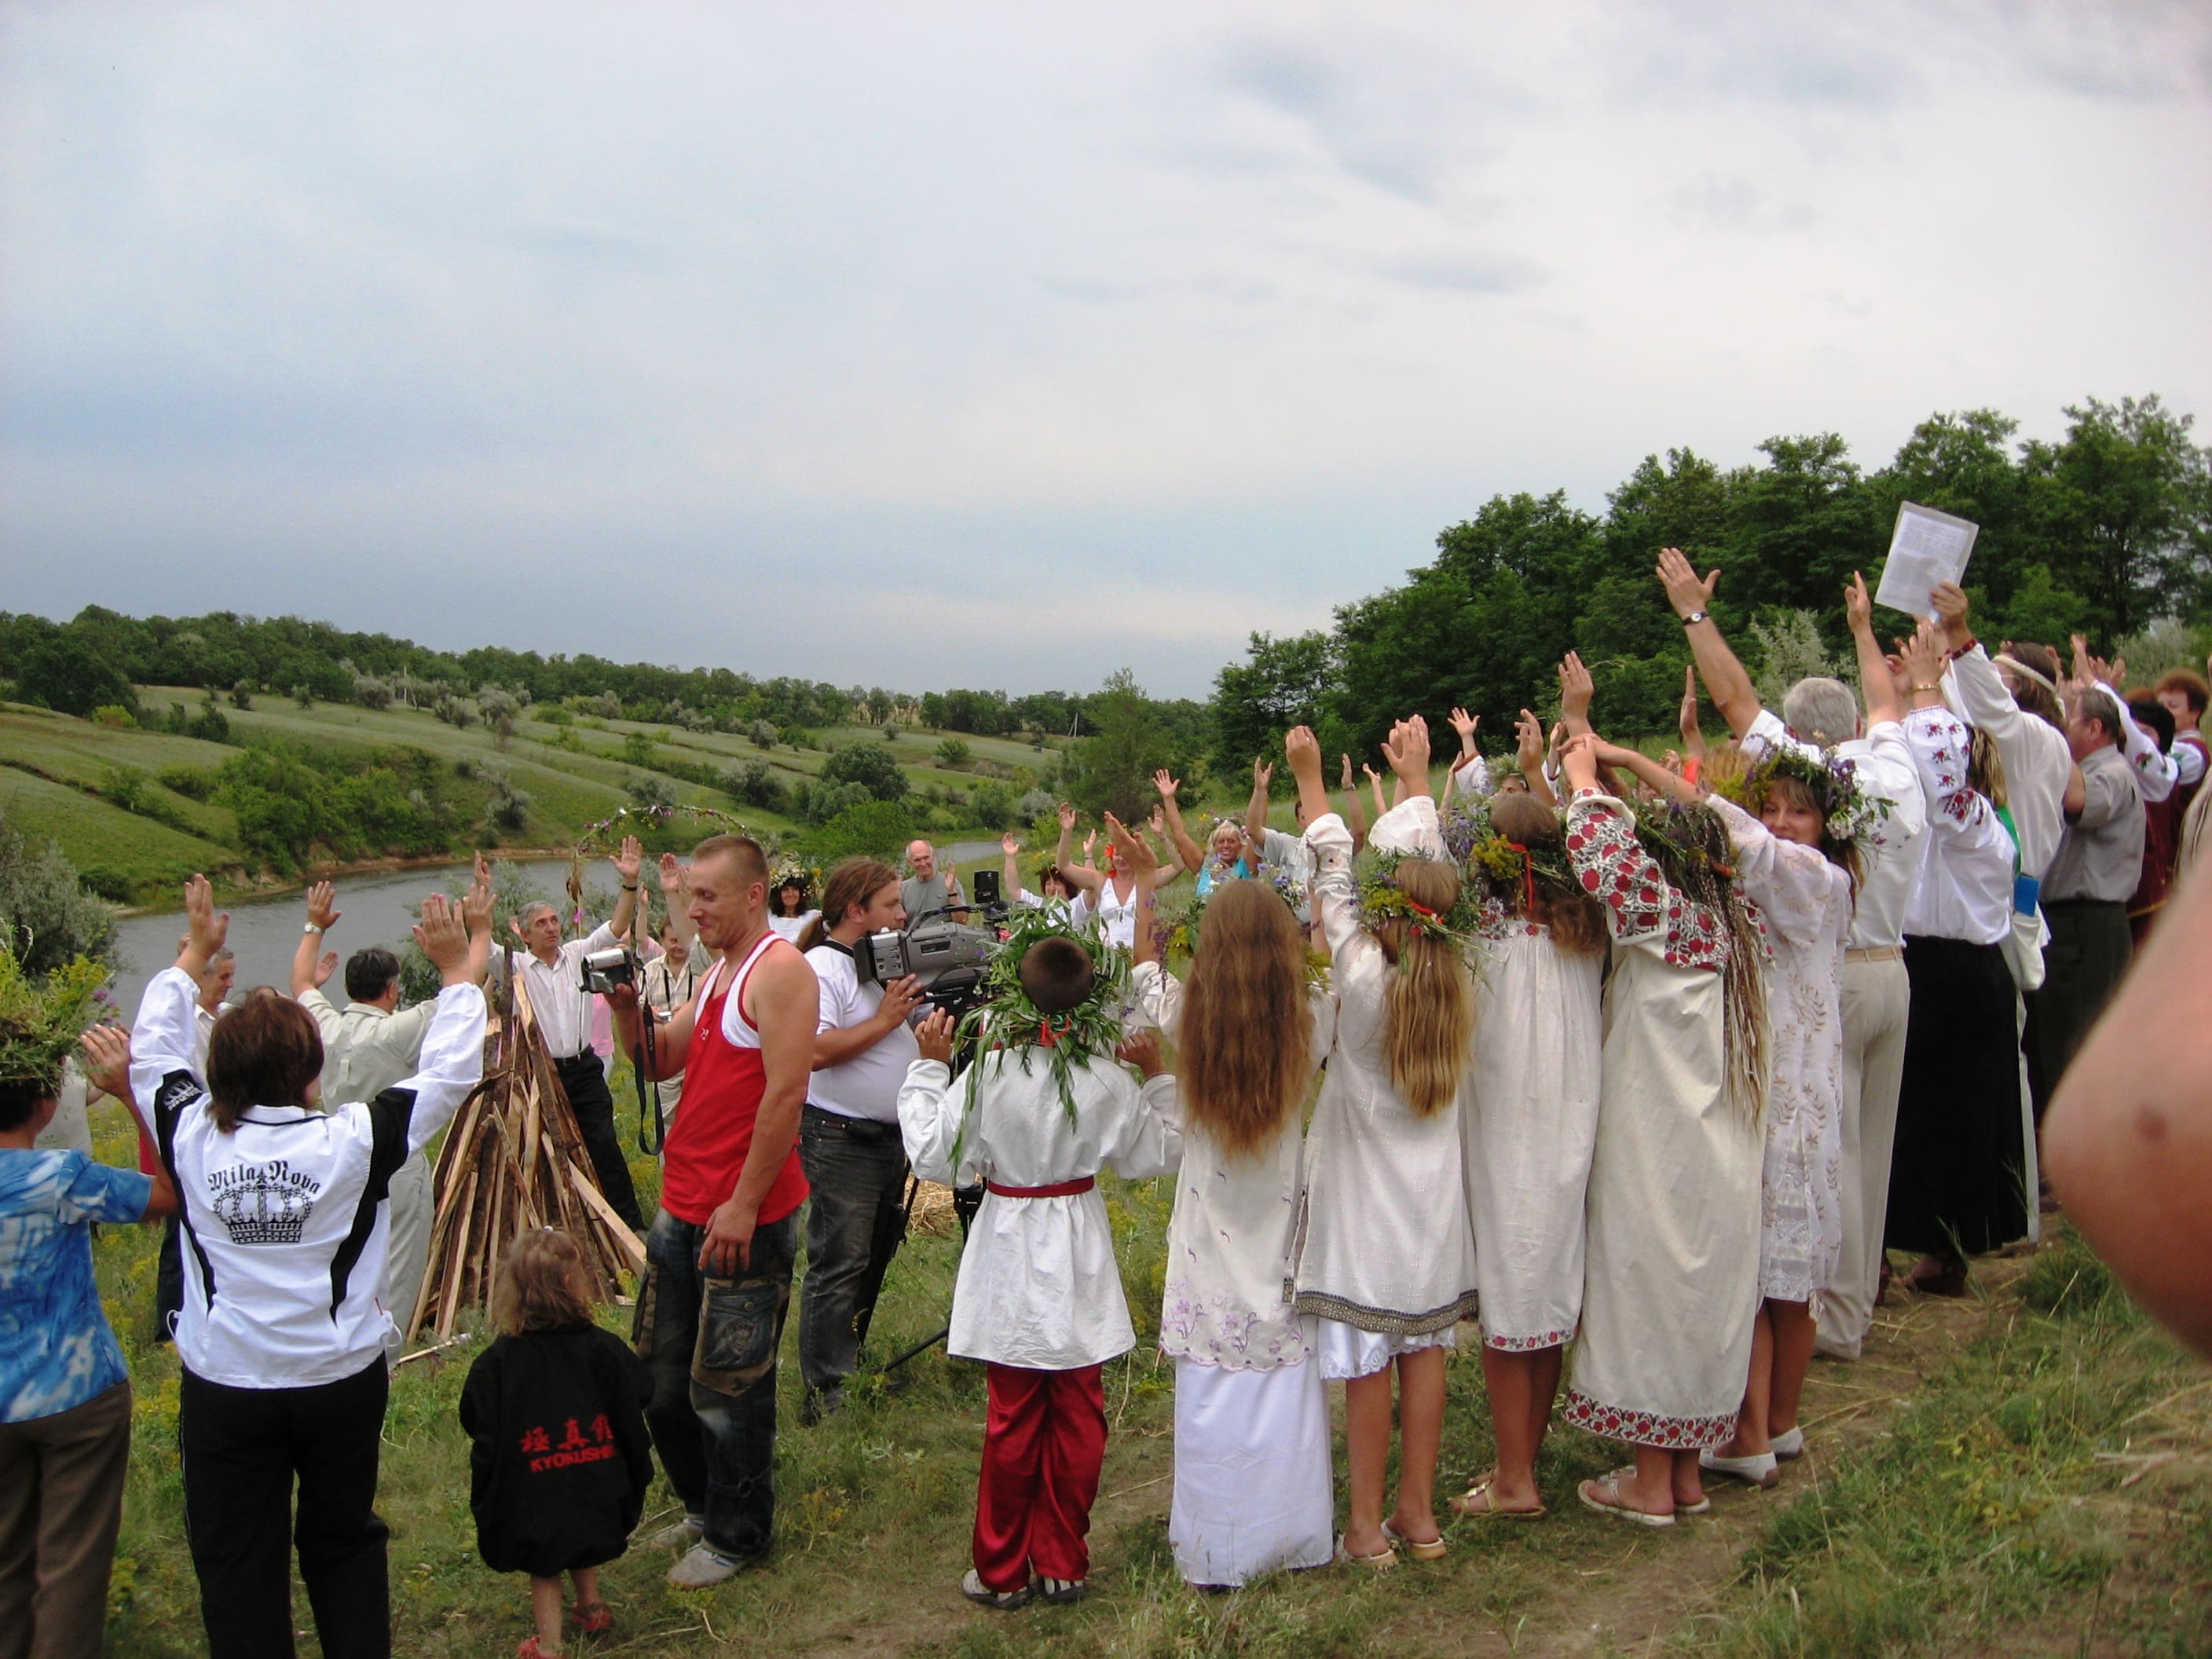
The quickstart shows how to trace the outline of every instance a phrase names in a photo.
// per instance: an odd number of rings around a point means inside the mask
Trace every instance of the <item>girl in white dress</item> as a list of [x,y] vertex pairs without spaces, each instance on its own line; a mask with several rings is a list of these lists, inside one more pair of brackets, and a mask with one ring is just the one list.
[[1600,1096],[1601,986],[1607,939],[1602,910],[1564,872],[1564,826],[1548,801],[1523,792],[1496,798],[1488,808],[1492,840],[1477,847],[1468,867],[1481,900],[1483,951],[1472,1081],[1462,1109],[1467,1201],[1475,1239],[1484,1371],[1496,1439],[1495,1466],[1453,1504],[1469,1516],[1542,1514],[1534,1468],[1559,1383],[1565,1348],[1578,1325],[1583,1294],[1586,1191],[1596,1135]]
[[1650,1526],[1672,1526],[1676,1511],[1705,1507],[1698,1452],[1734,1437],[1759,1300],[1763,959],[1755,925],[1728,880],[1729,843],[1717,816],[1694,805],[1669,817],[1647,845],[1633,811],[1598,786],[1598,739],[1583,733],[1562,748],[1561,766],[1570,788],[1567,858],[1585,890],[1602,902],[1615,950],[1605,994],[1601,1101],[1589,1194],[1586,1285],[1565,1416],[1570,1423],[1634,1448],[1636,1464],[1578,1487],[1584,1505]]
[[[1385,750],[1407,795],[1373,825],[1370,845],[1401,855],[1393,870],[1394,901],[1387,914],[1364,921],[1351,870],[1351,834],[1328,802],[1314,734],[1300,726],[1285,738],[1316,866],[1313,907],[1331,948],[1338,1038],[1310,1131],[1308,1193],[1295,1282],[1298,1312],[1317,1314],[1322,1376],[1345,1382],[1350,1516],[1340,1548],[1348,1560],[1376,1567],[1393,1564],[1396,1541],[1425,1560],[1445,1553],[1434,1514],[1433,1482],[1445,1406],[1446,1349],[1476,1304],[1474,1241],[1465,1205],[1458,1102],[1466,1080],[1475,994],[1459,943],[1441,925],[1460,899],[1460,878],[1445,854],[1428,787],[1429,735],[1419,717],[1397,726]],[[1392,1428],[1392,1373],[1397,1376],[1401,1467],[1396,1506],[1386,1521],[1382,1506]]]
[[[1176,1040],[1183,1110],[1183,1153],[1169,1234],[1159,1346],[1176,1362],[1175,1480],[1169,1532],[1179,1572],[1196,1586],[1237,1586],[1268,1571],[1327,1565],[1334,1546],[1328,1413],[1312,1317],[1296,1312],[1289,1297],[1303,1161],[1300,1104],[1334,1036],[1334,1006],[1326,989],[1309,988],[1305,933],[1275,890],[1261,883],[1224,882],[1206,910],[1187,986],[1161,968],[1152,928],[1139,928],[1133,981],[1140,1009]],[[1153,876],[1149,853],[1109,817],[1121,850],[1147,890]]]

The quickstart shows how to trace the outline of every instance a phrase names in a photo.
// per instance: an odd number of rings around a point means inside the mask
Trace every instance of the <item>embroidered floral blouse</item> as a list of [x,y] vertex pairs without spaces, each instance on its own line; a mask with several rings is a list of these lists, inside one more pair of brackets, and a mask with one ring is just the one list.
[[1620,801],[1603,794],[1584,793],[1570,805],[1566,848],[1571,866],[1585,889],[1604,906],[1609,932],[1616,942],[1626,943],[1664,932],[1664,958],[1670,965],[1718,971],[1727,965],[1730,937],[1721,915],[1670,885],[1661,866],[1638,842],[1632,814]]

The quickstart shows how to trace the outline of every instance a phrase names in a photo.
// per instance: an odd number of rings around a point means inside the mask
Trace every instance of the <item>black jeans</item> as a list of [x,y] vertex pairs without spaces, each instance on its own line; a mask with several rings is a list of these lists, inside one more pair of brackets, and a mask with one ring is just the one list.
[[[385,1524],[374,1511],[380,1434],[388,1389],[385,1358],[380,1353],[361,1372],[335,1382],[298,1388],[243,1389],[213,1383],[185,1370],[180,1380],[179,1440],[188,1541],[198,1583],[210,1659],[289,1659],[295,1653],[289,1556],[295,1542],[323,1653],[330,1659],[384,1659],[392,1653]],[[299,1482],[295,1529],[292,1500],[295,1475]]]
[[599,1056],[588,1050],[580,1055],[554,1061],[603,1193],[614,1210],[635,1231],[643,1232],[644,1224],[615,1123],[615,1107]]
[[903,1236],[906,1218],[903,1200],[908,1169],[898,1125],[846,1117],[808,1105],[802,1115],[799,1152],[811,1190],[805,1229],[808,1263],[801,1290],[798,1353],[803,1379],[810,1392],[835,1391],[856,1368],[882,1282]]
[[744,1557],[765,1553],[773,1539],[776,1365],[789,1299],[798,1231],[796,1214],[756,1228],[748,1265],[732,1279],[709,1278],[697,1264],[706,1228],[682,1221],[663,1209],[647,1237],[647,1269],[635,1314],[634,1342],[652,1372],[653,1393],[645,1417],[664,1470],[688,1513],[703,1516],[705,1542],[728,1555]]
[[180,1313],[184,1293],[180,1225],[173,1213],[165,1220],[157,1260],[155,1308],[157,1340],[165,1343],[173,1341],[175,1323]]
[[2133,943],[2124,902],[2081,900],[2046,901],[2044,908],[2051,936],[2045,950],[2046,976],[2044,985],[2033,995],[2028,1060],[2035,1114],[2039,1126],[2048,1102],[2076,1052],[2123,980],[2132,960]]

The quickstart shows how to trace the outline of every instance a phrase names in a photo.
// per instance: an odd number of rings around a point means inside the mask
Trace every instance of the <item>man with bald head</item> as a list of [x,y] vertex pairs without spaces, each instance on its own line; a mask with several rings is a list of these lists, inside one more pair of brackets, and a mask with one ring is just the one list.
[[623,885],[612,920],[577,939],[563,942],[560,915],[554,905],[540,901],[510,920],[510,927],[527,953],[514,961],[513,971],[526,991],[607,1201],[627,1224],[641,1234],[645,1225],[614,1121],[614,1104],[601,1060],[592,1047],[592,994],[582,988],[582,958],[617,945],[628,934],[636,908],[642,848],[636,837],[627,837],[614,861]]
[[[956,871],[947,867],[940,872],[935,851],[927,840],[917,839],[907,847],[906,856],[912,874],[901,884],[900,898],[909,921],[917,921],[933,913],[942,912],[963,902]],[[965,920],[965,911],[955,911],[955,919]]]

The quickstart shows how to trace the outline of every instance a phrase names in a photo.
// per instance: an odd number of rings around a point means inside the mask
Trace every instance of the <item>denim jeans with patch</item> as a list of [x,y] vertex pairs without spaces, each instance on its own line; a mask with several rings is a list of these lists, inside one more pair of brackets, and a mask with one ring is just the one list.
[[688,1512],[703,1516],[705,1542],[732,1557],[756,1556],[768,1551],[773,1537],[776,1364],[790,1293],[798,1235],[796,1214],[756,1228],[748,1265],[729,1279],[708,1276],[697,1265],[707,1229],[679,1220],[663,1209],[657,1215],[647,1239],[647,1273],[637,1305],[634,1341],[652,1372],[653,1389],[646,1419],[664,1469]]
[[810,1188],[805,1233],[809,1263],[800,1292],[798,1358],[809,1394],[835,1394],[855,1370],[887,1269],[902,1239],[906,1224],[904,1189],[908,1167],[897,1125],[843,1118],[810,1105],[803,1113],[799,1151]]

